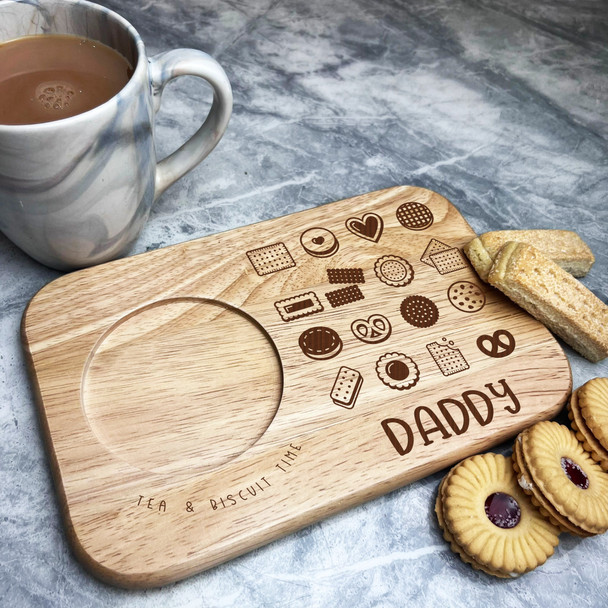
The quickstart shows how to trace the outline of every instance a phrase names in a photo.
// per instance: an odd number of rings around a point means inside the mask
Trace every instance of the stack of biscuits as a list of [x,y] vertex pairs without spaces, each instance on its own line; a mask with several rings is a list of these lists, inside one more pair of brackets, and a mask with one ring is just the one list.
[[535,317],[577,351],[592,362],[597,362],[608,356],[608,307],[579,281],[574,277],[582,277],[588,272],[594,262],[594,257],[590,249],[575,232],[562,230],[514,230],[484,233],[464,246],[464,251],[481,278],[499,289],[512,300]]
[[511,459],[492,453],[473,456],[453,467],[440,484],[435,508],[440,528],[451,547],[465,562],[482,571],[503,578],[519,576],[542,564],[552,555],[561,532],[587,537],[608,531],[608,384],[608,378],[594,378],[574,392],[570,401],[569,409],[574,431],[556,422],[542,421],[523,431],[516,438]]
[[[470,457],[453,467],[441,482],[435,506],[439,525],[452,549],[476,569],[503,578],[518,576],[544,563],[553,552],[561,531],[584,537],[608,531],[608,378],[594,378],[573,392],[567,409],[573,430],[556,422],[542,421],[523,431],[516,438],[511,459],[491,453]],[[480,277],[503,292],[590,361],[597,362],[608,356],[608,307],[575,278],[584,276],[595,261],[589,248],[575,232],[556,230],[520,230],[485,233],[469,242],[463,249]]]

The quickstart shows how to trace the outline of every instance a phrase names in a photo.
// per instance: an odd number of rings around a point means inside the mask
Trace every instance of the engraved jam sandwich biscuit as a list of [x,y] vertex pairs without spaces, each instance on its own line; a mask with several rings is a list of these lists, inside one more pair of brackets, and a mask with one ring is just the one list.
[[558,543],[559,530],[541,515],[518,485],[510,460],[499,454],[487,453],[466,459],[454,467],[443,480],[440,486],[435,508],[440,528],[453,551],[475,568],[497,577],[508,578],[524,574],[545,562],[553,553]]
[[498,288],[512,300],[526,310],[576,350],[592,362],[597,362],[608,356],[608,307],[576,279],[535,248],[524,243],[510,242],[503,246],[496,258],[488,275],[488,282]]
[[561,529],[579,536],[588,536],[605,532],[608,528],[608,475],[590,456],[579,442],[574,432],[559,423],[542,421],[523,431],[516,439],[513,454],[513,463],[520,487],[532,498],[533,503],[539,507],[542,514]]
[[503,230],[484,233],[469,242],[463,249],[480,277],[485,280],[500,249],[508,242],[512,241],[524,243],[531,245],[542,251],[546,256],[575,277],[582,277],[589,271],[595,260],[594,256],[590,249],[576,232],[563,230]]
[[608,472],[608,378],[594,378],[572,393],[568,408],[568,415],[578,440],[582,443],[585,450],[589,452],[594,461],[598,462],[604,470]]

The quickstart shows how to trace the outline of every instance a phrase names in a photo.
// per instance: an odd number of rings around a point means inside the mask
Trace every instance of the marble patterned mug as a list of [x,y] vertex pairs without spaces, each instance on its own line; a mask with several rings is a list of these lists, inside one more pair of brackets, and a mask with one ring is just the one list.
[[[75,35],[98,41],[120,52],[133,66],[134,72],[122,90],[108,101],[86,112],[52,122],[24,125],[0,125],[0,231],[37,261],[61,270],[69,270],[105,262],[126,254],[140,233],[153,203],[165,189],[205,158],[222,137],[232,112],[232,90],[224,70],[212,57],[198,50],[188,49],[171,50],[148,59],[142,39],[130,23],[117,14],[101,6],[82,0],[0,0],[0,43],[26,36],[41,34]],[[193,75],[205,79],[213,89],[213,103],[201,128],[176,151],[161,161],[157,161],[154,144],[154,120],[164,86],[172,79],[182,75]]]

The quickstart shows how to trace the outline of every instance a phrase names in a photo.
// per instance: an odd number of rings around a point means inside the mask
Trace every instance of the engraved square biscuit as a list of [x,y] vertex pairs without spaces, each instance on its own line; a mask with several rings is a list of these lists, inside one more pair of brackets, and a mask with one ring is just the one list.
[[350,286],[330,292],[325,294],[332,308],[339,307],[365,298],[358,285],[350,285]]
[[339,370],[330,394],[332,401],[337,405],[350,409],[354,406],[360,390],[363,380],[361,374],[356,370],[343,366]]
[[329,282],[330,284],[351,283],[364,283],[365,279],[361,268],[328,268],[327,271]]
[[262,276],[292,267],[297,266],[284,243],[277,243],[271,245],[248,251],[246,254],[252,264],[258,275]]
[[274,303],[276,309],[283,321],[287,322],[316,313],[324,310],[323,306],[314,292],[306,292],[308,293],[299,294],[295,296],[278,301]]
[[467,263],[466,260],[458,248],[450,248],[430,255],[429,259],[433,264],[440,274],[444,275],[467,267]]
[[451,249],[450,246],[432,237],[427,246],[420,259],[424,263],[433,267],[436,267],[431,260],[430,256],[437,253]]
[[434,342],[427,345],[427,349],[444,376],[449,376],[469,369],[469,365],[459,349],[445,344]]

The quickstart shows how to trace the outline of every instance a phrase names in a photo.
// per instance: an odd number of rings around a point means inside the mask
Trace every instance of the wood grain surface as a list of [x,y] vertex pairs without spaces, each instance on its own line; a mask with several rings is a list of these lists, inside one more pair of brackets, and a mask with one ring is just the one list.
[[568,361],[549,331],[477,277],[460,250],[475,234],[452,204],[433,191],[405,186],[379,191],[66,275],[43,288],[30,303],[23,317],[22,334],[60,502],[74,552],[93,574],[113,584],[129,587],[158,586],[199,572],[339,511],[402,486],[507,439],[537,420],[550,418],[560,410],[572,387]]

